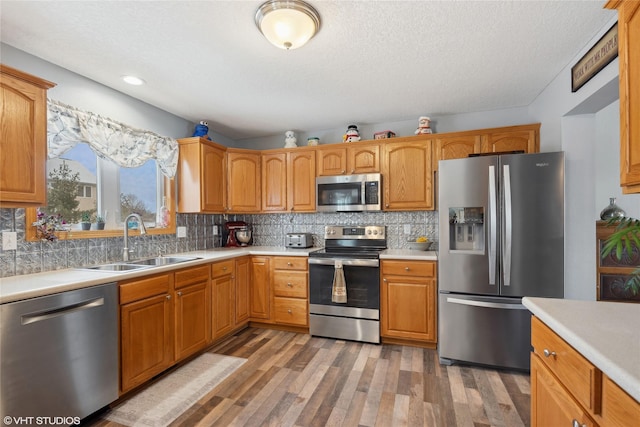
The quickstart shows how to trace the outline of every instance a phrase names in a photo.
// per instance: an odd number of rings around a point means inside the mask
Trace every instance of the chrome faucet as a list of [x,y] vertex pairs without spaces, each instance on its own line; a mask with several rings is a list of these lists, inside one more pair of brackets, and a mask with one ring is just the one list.
[[129,258],[130,252],[128,245],[128,220],[133,217],[136,218],[140,226],[140,234],[142,235],[146,234],[146,228],[142,219],[139,214],[133,213],[125,217],[124,224],[124,240],[123,257],[123,261],[127,262],[131,259]]

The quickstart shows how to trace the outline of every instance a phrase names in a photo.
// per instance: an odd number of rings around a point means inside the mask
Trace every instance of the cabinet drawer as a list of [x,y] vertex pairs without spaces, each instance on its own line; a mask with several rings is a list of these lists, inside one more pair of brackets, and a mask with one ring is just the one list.
[[298,271],[281,271],[273,273],[273,286],[275,296],[301,298],[307,298],[308,292],[308,286],[307,273]]
[[207,264],[207,266],[189,268],[175,272],[175,288],[177,289],[197,283],[209,281],[209,274],[210,268]]
[[306,271],[308,264],[308,259],[305,257],[273,257],[273,266],[275,270],[302,270]]
[[211,268],[212,278],[220,277],[226,275],[233,274],[235,270],[235,260],[230,260],[226,261],[218,262],[212,264]]
[[601,372],[567,343],[537,318],[532,317],[532,344],[534,348],[534,352],[540,359],[581,404],[593,414],[600,414]]
[[284,323],[293,325],[308,326],[308,313],[307,300],[302,299],[279,297],[274,297],[274,303],[275,313],[274,320],[278,323]]
[[120,304],[124,304],[150,297],[156,295],[169,294],[172,283],[173,273],[169,274],[165,274],[157,275],[142,279],[136,279],[131,281],[121,282],[119,287],[120,295]]
[[435,277],[436,273],[436,263],[428,261],[392,261],[382,260],[382,275],[389,275],[416,276],[421,277]]

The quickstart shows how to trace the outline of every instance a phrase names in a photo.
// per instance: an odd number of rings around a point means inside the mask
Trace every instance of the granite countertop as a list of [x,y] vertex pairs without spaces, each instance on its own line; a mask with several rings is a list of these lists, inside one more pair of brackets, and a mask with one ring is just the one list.
[[184,268],[245,255],[298,256],[307,256],[311,252],[320,248],[293,249],[275,246],[252,246],[241,248],[219,248],[166,255],[167,256],[190,257],[199,257],[200,259],[163,266],[158,266],[123,272],[105,271],[96,271],[79,268],[71,268],[5,278],[0,278],[0,304],[62,292],[113,282]]
[[640,304],[596,301],[585,301],[561,299],[525,297],[522,302],[531,312],[636,400],[640,402]]

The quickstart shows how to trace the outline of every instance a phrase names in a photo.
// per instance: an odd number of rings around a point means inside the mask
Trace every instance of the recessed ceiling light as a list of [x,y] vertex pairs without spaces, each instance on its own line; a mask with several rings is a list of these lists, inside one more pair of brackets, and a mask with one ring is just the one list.
[[130,75],[126,75],[121,78],[127,83],[133,85],[142,85],[145,83],[144,80],[141,79],[135,76]]

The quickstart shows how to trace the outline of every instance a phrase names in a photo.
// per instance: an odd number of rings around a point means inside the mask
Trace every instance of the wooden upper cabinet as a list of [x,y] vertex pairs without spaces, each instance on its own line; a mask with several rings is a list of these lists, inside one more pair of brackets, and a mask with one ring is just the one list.
[[618,36],[619,72],[620,126],[620,183],[622,187],[623,193],[640,193],[640,2],[634,1],[611,0],[604,7],[618,10]]
[[380,144],[345,143],[346,147],[336,148],[319,148],[316,153],[317,161],[317,176],[325,176],[338,175],[375,173],[380,172]]
[[287,194],[288,210],[299,212],[315,212],[316,208],[315,191],[316,163],[315,154],[317,153],[313,150],[305,150],[303,151],[292,151],[287,154],[288,158],[287,171]]
[[277,153],[263,153],[261,157],[262,174],[262,178],[261,182],[262,186],[262,211],[267,212],[282,212],[287,210],[287,156],[285,152],[279,152]]
[[178,140],[179,146],[179,156],[177,173],[178,191],[178,213],[194,213],[198,212],[209,213],[221,213],[226,211],[226,148],[203,138],[193,137]]
[[407,138],[397,138],[398,142],[385,143],[383,150],[383,186],[384,190],[383,201],[385,210],[429,210],[434,209],[434,202],[431,153],[432,149],[430,140],[417,140],[412,137]]
[[317,176],[323,176],[342,175],[347,174],[347,150],[345,147],[337,148],[321,148],[316,151],[317,169]]
[[347,149],[347,173],[352,174],[359,174],[376,173],[380,172],[380,144],[348,144]]
[[242,213],[251,212],[260,212],[261,208],[261,160],[260,153],[254,150],[244,150],[228,149],[227,154],[228,180],[228,205],[229,211]]
[[0,204],[4,207],[22,207],[46,205],[47,115],[47,90],[52,88],[55,84],[4,65],[0,64],[0,113]]
[[438,161],[452,159],[465,158],[472,154],[481,153],[482,145],[482,139],[481,135],[469,134],[471,135],[463,135],[448,137],[438,137],[436,136],[433,142],[434,146],[434,170],[438,170]]
[[482,152],[485,153],[517,151],[523,151],[526,153],[532,153],[539,152],[539,132],[540,124],[518,126],[507,128],[502,128],[493,132],[487,133],[482,145]]

